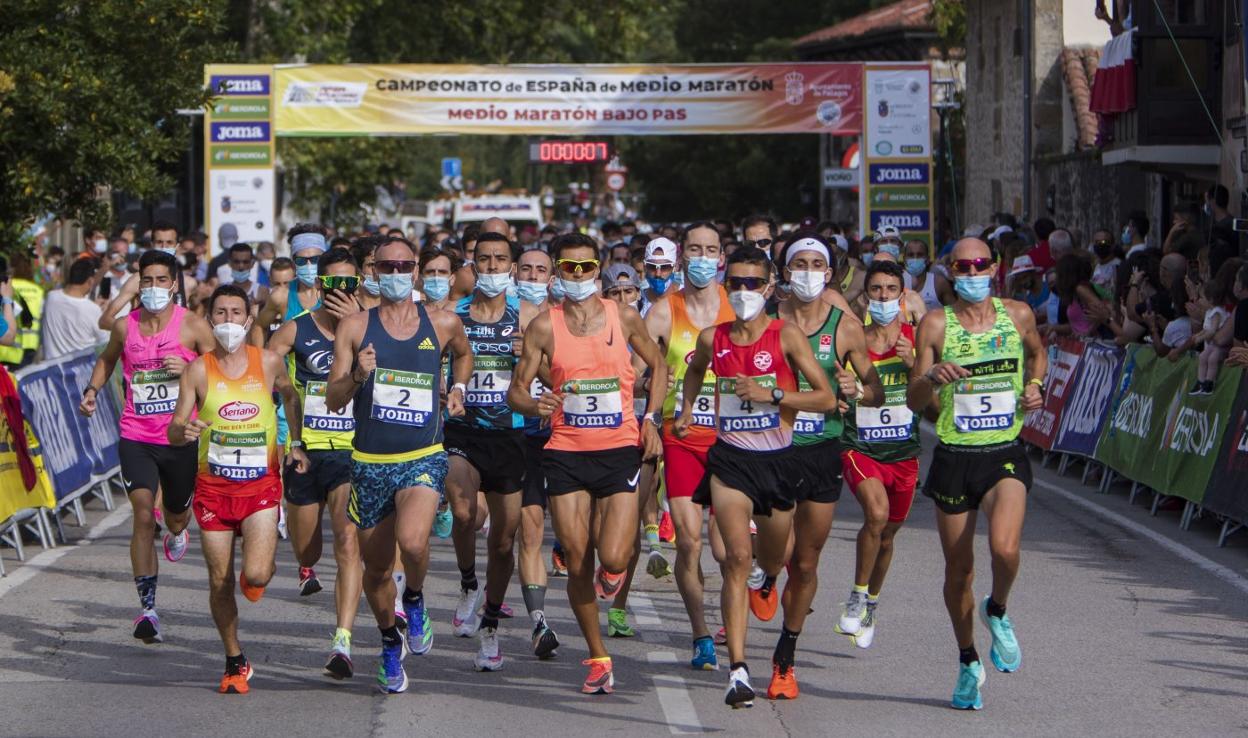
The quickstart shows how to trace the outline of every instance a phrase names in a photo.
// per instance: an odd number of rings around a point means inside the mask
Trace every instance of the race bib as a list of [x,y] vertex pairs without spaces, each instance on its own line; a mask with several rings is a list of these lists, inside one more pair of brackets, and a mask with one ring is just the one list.
[[512,376],[513,358],[504,356],[476,356],[474,360],[473,372],[467,384],[465,399],[465,407],[492,407],[505,404]]
[[[736,378],[717,378],[718,410],[718,428],[720,432],[760,432],[780,427],[781,423],[779,407],[768,402],[760,403],[740,399],[735,393]],[[777,386],[775,374],[751,377],[759,384],[770,391]]]
[[[714,428],[716,424],[715,411],[715,382],[713,377],[708,380],[704,379],[699,392],[693,402],[692,415],[692,425]],[[683,403],[683,381],[679,381],[677,385],[675,401],[674,417],[678,418],[682,415]]]
[[[825,414],[805,411],[800,411],[795,415],[793,431],[796,435],[811,436],[822,436],[825,429]],[[799,391],[810,391],[811,387],[804,377],[799,377]]]
[[329,411],[326,402],[326,395],[327,383],[319,381],[310,381],[305,385],[304,412],[303,426],[311,430],[331,432],[349,432],[354,430],[355,424],[353,413],[353,400],[340,412],[336,413]]
[[175,409],[179,395],[180,379],[165,368],[148,371],[134,371],[131,377],[132,404],[136,415],[141,416],[172,414]]
[[268,473],[269,450],[264,431],[240,433],[217,431],[210,431],[209,438],[208,461],[209,471],[212,475],[235,481],[246,481],[258,479]]
[[543,395],[545,391],[545,387],[539,378],[535,377],[530,386],[530,395],[532,399],[539,400]]
[[969,433],[1010,429],[1015,421],[1017,396],[1011,381],[1007,379],[988,379],[963,379],[955,385],[953,397],[954,425],[958,432]]
[[887,404],[881,407],[874,408],[857,405],[855,411],[858,440],[864,442],[904,441],[909,439],[912,430],[913,414],[905,404],[905,399],[903,394],[900,404]]
[[372,395],[372,407],[370,417],[384,422],[416,427],[420,427],[427,424],[433,412],[435,377],[431,374],[384,369],[379,367],[374,373],[374,383]]
[[574,380],[565,383],[563,387],[564,399],[562,408],[564,421],[569,426],[585,428],[604,427],[614,428],[622,426],[622,399],[618,377],[607,378]]

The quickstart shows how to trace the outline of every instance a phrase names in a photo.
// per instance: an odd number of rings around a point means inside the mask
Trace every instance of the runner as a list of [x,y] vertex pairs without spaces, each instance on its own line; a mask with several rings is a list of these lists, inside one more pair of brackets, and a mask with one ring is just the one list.
[[[341,319],[336,332],[326,402],[329,412],[342,412],[352,401],[355,421],[352,485],[346,514],[356,525],[364,566],[363,589],[383,637],[378,682],[383,693],[405,692],[408,679],[402,665],[407,638],[414,654],[427,651],[432,642],[423,597],[423,582],[427,567],[428,542],[448,463],[442,447],[442,427],[436,392],[441,383],[443,353],[453,353],[453,385],[447,395],[447,412],[453,417],[464,414],[463,399],[472,368],[472,353],[460,319],[449,311],[429,310],[412,300],[417,262],[414,247],[405,240],[391,240],[377,249],[375,264],[383,303],[377,308]],[[391,575],[398,541],[407,580],[401,599],[407,618],[407,634],[401,633],[395,621],[395,585]]]
[[[751,686],[744,654],[748,613],[747,579],[754,547],[765,574],[774,577],[783,565],[801,476],[790,449],[795,412],[826,412],[836,407],[836,398],[800,330],[767,316],[763,309],[772,287],[772,261],[762,249],[743,245],[728,261],[726,283],[735,320],[702,330],[683,381],[681,412],[672,429],[677,438],[686,438],[694,421],[695,406],[708,368],[716,375],[716,407],[718,439],[708,452],[706,474],[694,494],[693,502],[714,505],[717,523],[725,545],[721,601],[731,668],[725,703],[735,708],[752,706],[755,693]],[[795,370],[810,378],[813,390],[798,392]],[[752,546],[749,523],[752,515],[758,526],[757,540]]]
[[[701,558],[704,509],[690,499],[706,471],[707,453],[715,441],[715,374],[711,374],[704,379],[693,403],[693,418],[686,435],[679,437],[672,432],[672,426],[682,413],[684,378],[694,351],[698,334],[706,328],[734,320],[726,291],[714,280],[722,259],[719,233],[710,222],[700,221],[689,225],[682,236],[680,261],[686,274],[685,287],[655,304],[646,316],[645,323],[650,335],[664,352],[671,378],[664,402],[664,472],[669,510],[676,530],[676,582],[688,615],[693,641],[692,668],[714,670],[719,667],[715,647],[706,623]],[[658,542],[657,525],[653,532],[646,530]]]
[[1018,438],[1025,412],[1041,408],[1047,358],[1036,329],[1033,313],[1025,303],[988,297],[998,268],[986,243],[967,237],[953,247],[951,263],[957,302],[925,316],[918,329],[916,358],[907,389],[908,406],[914,411],[924,410],[935,398],[939,403],[938,440],[923,491],[936,502],[938,529],[946,562],[944,594],[960,652],[960,673],[951,703],[957,709],[982,709],[981,688],[986,676],[974,644],[973,548],[977,514],[982,505],[988,519],[993,578],[991,594],[982,601],[979,611],[992,636],[990,655],[998,671],[1013,672],[1021,665],[1021,653],[1005,605],[1019,567],[1019,551],[1027,493],[1032,480],[1030,462]]
[[201,545],[209,573],[210,609],[225,649],[226,665],[219,692],[247,694],[254,671],[243,652],[237,633],[238,615],[234,592],[234,550],[236,538],[245,537],[239,586],[248,601],[258,602],[275,569],[277,507],[281,496],[280,459],[273,392],[280,392],[291,420],[291,448],[285,459],[300,474],[310,467],[299,436],[303,413],[280,356],[244,343],[253,313],[246,292],[233,284],[216,288],[207,306],[217,346],[190,364],[182,374],[174,416],[166,432],[171,445],[184,446],[198,443],[199,461],[195,483],[194,512],[201,531]]
[[[769,622],[782,602],[784,614],[780,637],[773,653],[773,672],[767,695],[769,699],[797,699],[799,690],[794,668],[796,644],[817,591],[819,558],[830,532],[842,483],[841,445],[842,417],[838,409],[827,412],[798,412],[794,419],[791,467],[803,480],[796,491],[791,552],[788,557],[788,580],[782,597],[776,595],[774,576],[765,576],[759,588],[750,590],[750,607],[758,619]],[[781,304],[780,317],[803,334],[826,383],[839,385],[844,366],[849,365],[863,378],[861,391],[851,385],[843,393],[847,398],[862,391],[861,405],[879,405],[884,391],[868,356],[862,325],[844,317],[845,313],[824,299],[835,265],[828,242],[812,232],[798,232],[781,253],[785,275],[792,287],[792,298]],[[812,378],[803,372],[798,376],[798,390],[809,391],[813,388]]]
[[[560,235],[550,247],[567,300],[535,318],[529,325],[508,400],[514,411],[551,418],[552,435],[544,452],[543,469],[555,533],[564,546],[569,571],[568,596],[591,656],[583,664],[591,668],[581,691],[592,694],[611,693],[614,684],[611,661],[601,638],[595,592],[601,600],[614,596],[624,582],[626,566],[635,549],[639,522],[636,492],[642,458],[661,454],[657,423],[667,368],[636,312],[599,297],[597,247],[592,238],[576,233]],[[654,377],[645,421],[639,425],[631,410],[635,375],[628,347],[644,360]],[[544,360],[549,362],[553,391],[544,392],[540,400],[532,399],[529,388]],[[593,565],[595,549],[600,563],[596,573]]]
[[857,538],[854,586],[835,629],[850,637],[858,648],[867,648],[873,643],[879,595],[893,556],[893,540],[909,514],[918,477],[920,451],[917,419],[905,404],[908,373],[914,362],[914,327],[904,319],[900,301],[903,289],[902,270],[894,263],[878,260],[866,271],[870,323],[865,327],[868,352],[885,389],[885,405],[876,409],[852,402],[845,417],[841,459],[847,483],[863,509],[864,521]]
[[[516,358],[511,337],[520,332],[521,301],[506,295],[512,286],[518,249],[502,234],[486,231],[479,235],[474,252],[475,286],[472,294],[453,305],[467,333],[473,356],[473,371],[467,386],[464,415],[447,421],[445,443],[448,456],[447,492],[455,520],[452,533],[460,576],[460,596],[452,622],[457,637],[479,636],[479,650],[473,662],[479,671],[497,671],[504,665],[497,634],[503,600],[515,567],[514,542],[520,519],[525,460],[524,418],[506,406],[507,391],[511,383]],[[482,592],[475,573],[478,491],[484,491],[490,522],[487,547],[486,589]],[[478,616],[483,601],[485,610]]]
[[640,295],[641,307],[640,312],[643,317],[648,314],[650,307],[671,291],[675,281],[675,272],[678,249],[676,244],[669,239],[659,236],[648,242],[645,249],[644,264],[644,272],[647,286]]
[[449,298],[453,284],[461,277],[460,273],[462,262],[457,256],[450,252],[431,248],[425,248],[419,252],[419,265],[420,287],[428,307],[451,311],[455,305]]
[[948,280],[932,268],[928,247],[923,241],[915,239],[906,242],[904,249],[904,267],[906,272],[912,279],[911,288],[919,294],[927,310],[937,309],[946,304],[952,304],[956,297]]
[[163,641],[155,605],[158,570],[157,558],[152,543],[155,526],[155,499],[161,488],[165,524],[164,555],[171,562],[184,557],[189,541],[190,508],[197,454],[196,446],[171,446],[166,434],[179,396],[179,377],[198,354],[210,352],[215,344],[210,326],[202,319],[174,303],[178,268],[174,257],[160,251],[148,251],[140,260],[140,273],[134,291],[140,296],[140,309],[113,324],[108,344],[99,356],[78,409],[88,418],[96,411],[98,391],[110,380],[119,357],[122,363],[125,394],[118,449],[122,480],[133,510],[130,556],[132,571],[142,610],[134,622],[133,636],[149,644]]
[[252,278],[256,265],[256,261],[252,247],[246,243],[237,243],[230,247],[228,264],[230,276],[233,284],[243,290],[250,300],[253,311],[257,311],[259,306],[267,302],[269,290]]
[[322,225],[310,223],[301,223],[292,227],[287,234],[297,279],[289,283],[286,289],[270,289],[268,300],[259,311],[256,322],[262,326],[272,326],[291,319],[303,312],[316,310],[319,306],[321,297],[317,275],[317,262],[322,254],[328,250],[327,231]]
[[366,310],[376,307],[380,304],[380,290],[374,266],[376,249],[387,240],[385,236],[365,236],[355,240],[351,249],[353,255],[360,270],[362,290],[357,291],[355,297],[362,307]]
[[300,595],[307,596],[322,590],[313,567],[320,559],[322,551],[322,515],[328,503],[333,534],[333,551],[336,564],[335,591],[337,623],[325,672],[336,680],[352,677],[351,634],[360,599],[362,570],[355,527],[347,521],[346,510],[351,480],[351,448],[355,423],[349,407],[341,413],[328,412],[325,398],[326,384],[334,356],[334,334],[340,320],[361,310],[353,297],[361,282],[352,254],[338,248],[323,255],[317,263],[320,286],[324,299],[321,309],[304,313],[283,325],[273,336],[268,349],[284,359],[301,402],[303,421],[302,440],[311,465],[306,473],[287,469],[284,480],[290,538],[299,567]]

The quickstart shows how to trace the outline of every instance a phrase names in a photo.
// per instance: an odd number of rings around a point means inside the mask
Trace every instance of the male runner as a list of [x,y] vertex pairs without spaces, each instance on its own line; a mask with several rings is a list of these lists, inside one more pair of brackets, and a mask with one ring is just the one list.
[[306,310],[315,310],[319,305],[321,298],[318,280],[317,262],[322,254],[328,251],[327,230],[319,224],[301,223],[292,227],[287,234],[295,269],[296,279],[288,284],[286,289],[271,289],[268,299],[258,313],[256,322],[262,326],[269,326],[292,319]]
[[[465,384],[472,370],[472,355],[460,318],[450,311],[429,310],[411,300],[417,263],[414,246],[404,240],[392,240],[377,248],[375,263],[382,305],[338,321],[326,400],[329,412],[342,412],[352,401],[356,427],[353,442],[352,486],[346,514],[356,524],[364,567],[363,589],[383,637],[378,682],[383,693],[405,692],[409,683],[402,665],[407,637],[415,654],[430,646],[422,592],[430,531],[439,502],[447,465],[438,397],[443,353],[451,352],[454,383],[447,395],[447,411],[451,417],[462,415]],[[401,599],[406,612],[408,633],[402,634],[395,621],[395,585],[391,575],[398,541],[407,582]]]
[[[480,648],[473,662],[479,671],[497,671],[504,665],[496,633],[504,597],[515,567],[514,541],[521,514],[521,492],[525,468],[524,418],[505,405],[516,360],[512,339],[520,330],[521,301],[506,294],[512,286],[518,249],[505,236],[494,232],[481,232],[474,253],[475,283],[473,293],[453,306],[463,324],[473,354],[473,369],[464,399],[465,415],[447,421],[445,444],[448,456],[447,490],[455,520],[452,533],[460,576],[461,594],[452,622],[456,636],[466,637],[478,632]],[[475,571],[478,491],[484,491],[490,519],[487,548],[486,592],[480,590]],[[478,611],[484,598],[484,613],[478,620]]]
[[335,591],[337,623],[325,672],[336,680],[352,677],[351,632],[360,599],[362,568],[355,526],[347,521],[346,510],[351,481],[351,449],[355,423],[350,406],[340,412],[330,412],[326,405],[326,386],[334,355],[334,334],[340,320],[360,310],[354,298],[361,278],[351,253],[337,248],[320,257],[317,265],[323,300],[322,307],[285,323],[270,339],[269,350],[284,358],[302,405],[303,426],[302,439],[311,466],[306,473],[287,469],[284,481],[291,544],[300,567],[300,594],[306,596],[322,589],[313,567],[320,559],[322,551],[322,513],[329,504],[336,566]]
[[651,306],[657,303],[670,292],[674,284],[678,246],[669,239],[659,236],[648,242],[645,248],[644,265],[644,274],[647,286],[642,291],[640,299],[641,305],[640,312],[644,318]]
[[[796,490],[796,509],[793,516],[793,547],[788,559],[788,580],[781,598],[775,591],[775,576],[765,576],[759,588],[750,590],[750,608],[760,620],[769,621],[782,601],[784,613],[781,633],[773,654],[773,675],[767,691],[769,699],[797,699],[799,690],[793,667],[797,641],[817,591],[819,558],[831,529],[842,481],[841,448],[842,418],[839,409],[827,412],[800,412],[794,417],[791,465],[802,481]],[[884,391],[869,359],[862,326],[854,319],[844,319],[844,312],[824,298],[835,265],[828,242],[813,232],[797,233],[781,252],[785,276],[791,288],[791,298],[780,304],[780,317],[798,330],[806,339],[821,373],[827,383],[838,382],[847,362],[862,377],[861,404],[879,406]],[[798,376],[798,390],[809,391],[813,386],[811,377],[803,372]],[[851,387],[843,394],[852,398],[859,390]]]
[[[801,476],[790,450],[794,417],[798,411],[827,412],[836,407],[836,399],[802,332],[782,321],[769,318],[763,309],[772,287],[772,261],[762,249],[743,245],[728,260],[726,283],[735,320],[702,330],[684,378],[682,409],[672,429],[678,438],[687,437],[694,420],[695,405],[708,368],[715,372],[718,438],[707,454],[706,474],[693,496],[694,503],[712,504],[726,551],[720,567],[723,579],[721,602],[731,669],[725,703],[735,708],[754,705],[744,652],[748,612],[746,581],[754,553],[766,575],[774,577],[783,565]],[[798,392],[796,371],[809,378],[813,390]],[[752,543],[749,524],[752,515],[759,531]]]
[[161,488],[165,522],[164,553],[169,562],[182,559],[189,543],[188,527],[197,455],[196,447],[171,446],[166,434],[179,396],[179,379],[188,364],[216,345],[207,322],[175,303],[178,267],[174,257],[155,249],[141,256],[135,291],[140,296],[140,309],[113,324],[108,344],[98,358],[88,386],[84,389],[79,411],[88,418],[96,411],[98,391],[108,382],[120,357],[126,394],[120,424],[119,451],[121,474],[133,511],[130,551],[132,571],[142,610],[134,622],[134,637],[150,644],[163,641],[155,606],[158,568],[152,537],[156,524],[154,513],[156,495]]
[[[676,530],[676,582],[689,618],[693,641],[692,668],[713,670],[719,667],[714,645],[707,626],[704,607],[703,573],[701,568],[703,508],[690,499],[705,473],[708,451],[716,439],[714,406],[716,377],[713,373],[703,381],[693,402],[693,416],[686,435],[679,437],[672,433],[672,425],[682,412],[684,378],[694,352],[697,336],[708,327],[733,321],[733,313],[727,294],[714,278],[722,262],[720,235],[711,222],[699,221],[688,226],[683,233],[680,259],[686,275],[685,286],[654,305],[645,318],[646,329],[665,354],[665,360],[672,378],[667,387],[663,410],[666,427],[664,435],[664,472],[669,510]],[[645,534],[658,542],[657,525],[652,532],[648,527]]]
[[893,540],[909,514],[918,477],[920,449],[917,418],[906,405],[907,374],[914,363],[914,326],[902,317],[903,278],[900,266],[878,258],[866,272],[869,322],[865,328],[868,352],[884,387],[885,403],[879,409],[852,402],[845,416],[841,459],[846,481],[863,509],[864,521],[857,538],[854,586],[835,629],[851,637],[858,648],[867,648],[873,643],[879,595],[893,556]]
[[919,325],[915,364],[910,373],[906,399],[913,412],[925,409],[935,398],[939,401],[938,440],[923,492],[936,502],[938,529],[946,562],[944,596],[960,652],[960,673],[951,703],[957,709],[983,709],[980,689],[986,677],[973,641],[973,545],[978,510],[982,507],[988,519],[993,578],[991,594],[981,602],[980,613],[992,635],[991,658],[998,671],[1013,672],[1021,665],[1021,653],[1005,605],[1019,567],[1019,551],[1027,492],[1032,480],[1030,462],[1018,438],[1025,412],[1041,408],[1047,360],[1031,309],[1023,302],[989,297],[998,267],[987,244],[972,237],[957,242],[950,255],[957,302],[928,313]]
[[[569,571],[568,598],[590,651],[589,674],[581,690],[588,694],[610,693],[613,689],[612,663],[601,638],[595,592],[601,600],[615,596],[625,580],[625,569],[635,550],[639,522],[636,492],[642,458],[662,453],[656,421],[666,380],[666,365],[636,312],[599,296],[597,247],[592,238],[576,233],[560,235],[550,247],[566,297],[563,303],[532,319],[526,331],[522,355],[507,399],[512,408],[528,416],[550,417],[553,433],[544,450],[543,469],[555,533],[564,548]],[[631,409],[635,376],[629,347],[649,366],[653,379],[646,421],[639,425]],[[540,400],[532,399],[529,388],[544,360],[549,363],[553,391],[544,392]],[[600,563],[596,573],[593,564],[595,549]]]
[[285,459],[299,474],[308,471],[308,460],[299,437],[302,423],[302,411],[280,356],[245,343],[253,309],[245,292],[232,284],[216,288],[207,306],[217,346],[190,364],[182,374],[176,408],[166,433],[170,444],[181,446],[198,442],[199,460],[193,507],[201,532],[201,545],[209,574],[210,608],[225,649],[226,665],[219,692],[247,694],[254,671],[242,651],[237,632],[238,616],[234,593],[234,552],[236,537],[244,537],[239,589],[250,602],[258,602],[275,569],[277,506],[280,501],[280,459],[273,392],[281,394],[291,420],[291,448]]

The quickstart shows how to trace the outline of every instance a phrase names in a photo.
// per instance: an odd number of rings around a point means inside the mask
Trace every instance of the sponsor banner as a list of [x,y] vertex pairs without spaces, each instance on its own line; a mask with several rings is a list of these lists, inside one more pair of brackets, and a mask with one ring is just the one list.
[[225,144],[223,145],[214,145],[210,153],[210,159],[215,167],[229,167],[233,166],[248,167],[266,167],[272,165],[271,146],[266,144],[252,145],[235,144],[233,145]]
[[271,137],[270,123],[264,121],[232,121],[228,122],[213,122],[210,126],[210,140],[214,143],[230,142],[251,143],[264,143],[270,141]]
[[1202,505],[1213,513],[1227,516],[1238,522],[1248,522],[1248,372],[1242,375],[1234,403],[1230,408],[1228,414],[1229,421]]
[[1067,396],[1071,393],[1072,387],[1084,349],[1084,343],[1076,339],[1065,338],[1048,347],[1048,367],[1044,378],[1046,390],[1043,407],[1026,415],[1021,433],[1023,440],[1046,450],[1051,450],[1060,424]]
[[1125,356],[1125,350],[1113,344],[1095,342],[1085,345],[1060,416],[1060,426],[1052,445],[1052,450],[1089,456],[1094,454],[1105,423]]
[[877,231],[882,227],[888,225],[894,226],[902,231],[926,233],[930,231],[930,210],[872,210],[870,216],[871,231]]
[[276,196],[274,169],[275,161],[272,68],[266,65],[209,65],[205,71],[207,84],[217,95],[210,103],[205,124],[205,180],[204,187],[206,226],[214,251],[220,249],[223,236],[232,227],[241,242],[273,241],[275,236]]
[[862,63],[769,63],[763,64],[645,65],[292,65],[275,67],[276,129],[280,135],[522,134],[526,135],[791,133],[858,134],[862,127]]
[[895,187],[881,186],[872,188],[869,197],[869,204],[872,209],[914,209],[929,210],[931,205],[929,188],[925,187]]
[[869,158],[931,158],[931,144],[930,68],[926,65],[884,69],[867,67],[865,89],[868,107],[864,116]]
[[1172,396],[1186,390],[1182,385],[1184,373],[1182,365],[1159,359],[1150,347],[1132,344],[1128,349],[1111,403],[1103,432],[1096,449],[1095,458],[1127,477],[1159,490],[1166,480],[1156,450],[1159,446],[1163,429],[1162,418],[1166,412],[1163,400],[1156,398]]
[[271,106],[268,98],[218,98],[213,100],[211,107],[211,116],[217,120],[269,120],[271,113]]
[[271,93],[270,86],[270,75],[264,66],[264,73],[254,72],[248,73],[247,67],[240,65],[240,73],[232,74],[223,73],[215,74],[210,71],[208,83],[209,89],[216,95],[236,95],[269,97]]
[[250,242],[269,240],[273,232],[275,179],[273,168],[218,168],[209,172],[208,191],[210,218],[214,228],[218,230],[228,222],[235,226],[239,241]]
[[925,185],[930,183],[930,163],[924,162],[901,164],[872,164],[868,165],[869,185],[897,184]]

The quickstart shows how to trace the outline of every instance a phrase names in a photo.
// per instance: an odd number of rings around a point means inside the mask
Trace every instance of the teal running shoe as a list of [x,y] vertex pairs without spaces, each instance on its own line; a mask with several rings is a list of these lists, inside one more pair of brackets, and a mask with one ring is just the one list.
[[452,533],[453,517],[448,505],[445,509],[439,509],[435,516],[432,532],[437,537],[441,539],[448,539]]
[[956,709],[967,710],[981,710],[983,706],[980,689],[986,680],[986,674],[981,663],[977,661],[970,664],[960,664],[959,678],[951,700],[951,706]]
[[1021,664],[1021,652],[1008,614],[999,618],[990,616],[987,611],[989,597],[985,597],[980,606],[980,615],[991,633],[992,643],[990,651],[990,657],[995,667],[999,671],[1007,673],[1017,671]]
[[718,665],[717,656],[713,641],[710,636],[705,636],[695,640],[693,646],[693,656],[691,660],[691,667],[696,670],[718,670]]
[[417,602],[411,604],[403,603],[408,622],[407,635],[408,650],[414,655],[423,655],[431,651],[433,640],[433,634],[431,622],[422,596]]

